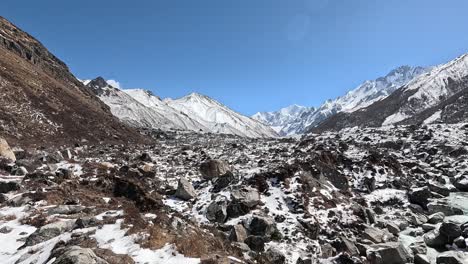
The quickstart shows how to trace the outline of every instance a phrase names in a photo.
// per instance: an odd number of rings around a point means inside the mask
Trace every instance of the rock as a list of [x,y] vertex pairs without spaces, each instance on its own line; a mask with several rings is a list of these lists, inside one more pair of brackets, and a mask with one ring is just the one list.
[[428,204],[427,206],[429,213],[433,214],[436,213],[440,212],[444,213],[445,216],[459,215],[463,215],[463,211],[460,209],[453,206],[447,204],[447,203],[439,201],[435,201]]
[[244,227],[244,226],[239,224],[237,225],[232,226],[231,230],[229,234],[229,240],[232,241],[240,242],[244,242],[247,237],[247,231]]
[[421,226],[424,231],[426,232],[436,229],[436,226],[432,224],[426,224],[428,223],[424,224]]
[[141,161],[148,162],[152,162],[152,160],[151,156],[147,153],[145,153],[147,152],[143,153],[137,158]]
[[409,245],[409,247],[411,250],[413,254],[420,254],[425,255],[427,252],[427,248],[425,242],[421,241],[417,241],[419,242],[414,242]]
[[269,248],[262,257],[262,261],[263,259],[264,263],[275,264],[284,264],[286,259],[284,255],[278,250],[273,248]]
[[432,194],[429,188],[427,187],[423,187],[421,188],[416,188],[412,190],[412,191],[408,193],[408,197],[410,202],[421,206],[425,209],[427,209],[427,204],[429,203],[429,199],[432,198]]
[[223,223],[227,220],[227,207],[228,203],[226,199],[220,198],[219,200],[215,201],[214,201],[208,206],[206,210],[205,214],[206,218],[212,222]]
[[420,254],[416,254],[414,257],[414,264],[431,264],[431,263],[426,255]]
[[48,240],[52,238],[60,235],[66,232],[71,231],[75,223],[74,219],[69,221],[61,221],[53,223],[48,224],[38,229],[34,232],[28,237],[27,238],[25,243],[22,247],[28,246],[32,246],[37,244]]
[[260,203],[260,196],[259,192],[255,189],[251,187],[244,186],[244,187],[237,188],[231,191],[231,197],[234,202],[241,204],[249,208],[252,208],[256,206]]
[[60,205],[48,208],[47,207],[47,212],[49,215],[60,214],[65,215],[76,214],[84,210],[86,207],[78,205]]
[[448,239],[444,235],[440,234],[439,230],[435,229],[423,235],[424,242],[425,242],[427,246],[434,248],[442,248],[448,243]]
[[12,161],[16,161],[16,158],[14,153],[5,139],[0,137],[0,157],[2,157]]
[[464,237],[460,237],[456,238],[453,242],[459,249],[463,249],[467,248],[467,245]]
[[82,248],[78,246],[73,246],[68,248],[67,248],[63,254],[59,256],[56,260],[51,263],[54,264],[108,264],[108,262],[99,257],[94,253],[92,249],[88,248]]
[[163,208],[163,204],[161,200],[161,197],[157,196],[156,191],[150,194],[146,193],[142,186],[132,180],[115,177],[114,180],[114,188],[113,192],[115,196],[120,197],[125,197],[135,202],[135,204],[140,210],[145,211]]
[[0,228],[0,232],[1,234],[5,234],[9,233],[13,230],[12,228],[7,226],[2,226],[4,227]]
[[232,172],[229,171],[219,177],[213,179],[213,187],[212,191],[216,193],[220,192],[223,189],[227,187],[231,184],[236,180]]
[[250,233],[251,234],[256,236],[260,236],[268,238],[271,238],[277,231],[278,233],[274,220],[269,218],[257,216],[253,216],[253,217],[244,223],[244,225]]
[[468,254],[461,252],[452,251],[448,251],[442,253],[437,256],[436,261],[437,264],[464,264],[468,263]]
[[327,243],[323,243],[321,246],[321,253],[320,257],[323,258],[330,258],[336,255],[336,249],[331,245]]
[[7,193],[13,191],[19,190],[20,188],[20,186],[18,182],[10,181],[9,182],[5,181],[0,181],[0,193]]
[[219,177],[226,174],[229,170],[230,172],[230,167],[228,163],[224,161],[218,160],[208,160],[200,165],[200,172],[203,178],[209,180]]
[[386,226],[387,230],[392,234],[396,236],[400,233],[400,229],[398,225],[394,223],[387,223]]
[[245,242],[249,247],[251,250],[255,251],[260,252],[264,251],[265,241],[265,240],[263,237],[259,236],[249,236],[245,241]]
[[355,244],[355,243],[348,239],[344,237],[341,237],[341,240],[343,244],[343,248],[345,252],[352,256],[360,256],[359,251]]
[[364,231],[362,235],[363,238],[372,241],[372,242],[377,244],[386,242],[393,237],[393,235],[386,231],[375,227],[368,226]]
[[311,264],[316,263],[312,260],[314,259],[306,258],[298,258],[296,262],[296,264]]
[[305,230],[305,235],[310,238],[313,239],[317,239],[321,229],[320,225],[316,220],[312,219],[308,220],[298,219],[298,221]]
[[452,189],[451,189],[446,186],[436,182],[430,182],[429,181],[428,186],[431,191],[446,197],[449,196],[452,191],[454,191],[453,186]]
[[196,197],[196,193],[194,188],[192,184],[184,178],[180,178],[179,180],[177,189],[175,195],[178,198],[186,201],[192,199]]
[[400,242],[390,242],[388,243],[372,245],[369,248],[367,252],[367,258],[371,264],[404,264],[413,262],[411,256]]
[[433,214],[429,216],[428,217],[428,223],[433,224],[437,224],[443,222],[444,218],[445,218],[445,214],[442,212],[438,212]]
[[427,217],[422,214],[417,214],[411,213],[410,217],[410,221],[412,225],[416,226],[420,226],[425,223],[427,222]]
[[459,224],[455,222],[449,221],[442,223],[439,229],[440,234],[445,236],[447,239],[448,243],[452,243],[454,239],[459,237],[462,233],[462,231]]
[[467,176],[466,174],[459,177],[454,180],[453,185],[459,190],[464,192],[468,192],[468,174]]

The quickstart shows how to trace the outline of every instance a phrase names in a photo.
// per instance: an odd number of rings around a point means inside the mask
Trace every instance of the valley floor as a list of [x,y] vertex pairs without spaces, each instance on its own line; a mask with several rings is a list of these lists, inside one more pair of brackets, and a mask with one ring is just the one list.
[[468,124],[430,125],[419,128],[408,126],[360,129],[355,128],[309,136],[301,139],[249,139],[232,136],[207,134],[148,132],[154,143],[150,145],[83,145],[58,149],[15,150],[17,161],[13,163],[6,160],[0,161],[0,242],[0,263],[233,263],[410,263],[468,263]]

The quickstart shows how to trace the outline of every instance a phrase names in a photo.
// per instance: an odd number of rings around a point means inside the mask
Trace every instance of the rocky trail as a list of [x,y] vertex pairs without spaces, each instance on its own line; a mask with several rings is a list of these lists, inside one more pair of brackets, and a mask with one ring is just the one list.
[[154,143],[145,145],[98,145],[84,144],[59,148],[22,149],[3,142],[0,154],[4,157],[0,163],[0,241],[4,242],[0,250],[0,263],[284,263],[438,263],[467,263],[468,213],[468,154],[467,147],[468,125],[432,125],[419,128],[405,126],[377,129],[345,129],[339,133],[330,132],[297,139],[250,139],[223,135],[146,131]]

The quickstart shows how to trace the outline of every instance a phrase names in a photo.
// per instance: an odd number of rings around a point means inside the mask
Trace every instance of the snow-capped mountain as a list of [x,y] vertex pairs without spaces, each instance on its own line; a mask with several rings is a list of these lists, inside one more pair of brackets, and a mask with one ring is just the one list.
[[[424,118],[432,117],[427,122],[432,122],[438,119],[440,114],[443,113],[444,120],[450,122],[451,119],[456,120],[454,112],[450,110],[450,104],[446,103],[449,101],[457,102],[457,105],[461,106],[460,100],[456,101],[458,94],[467,89],[468,67],[468,53],[447,63],[434,67],[426,73],[420,75],[387,97],[370,105],[362,110],[349,113],[341,113],[330,118],[320,124],[315,131],[332,130],[336,130],[347,127],[362,126],[370,126],[374,127],[390,125],[399,123],[412,124],[416,124],[424,122]],[[463,110],[457,107],[456,111],[463,114]]]
[[[365,82],[356,88],[350,91],[345,95],[332,100],[328,100],[316,109],[312,108],[302,107],[297,115],[289,115],[285,110],[286,114],[282,114],[282,110],[277,112],[263,113],[258,113],[253,117],[273,127],[279,131],[280,135],[286,135],[301,134],[305,132],[308,127],[316,125],[327,118],[339,112],[352,112],[367,107],[375,102],[383,99],[421,74],[425,73],[430,69],[419,67],[402,66],[391,71],[384,77],[377,78],[377,79]],[[287,121],[282,123],[282,120]]]
[[84,81],[91,90],[106,104],[110,107],[112,113],[121,120],[126,123],[136,127],[140,127],[153,128],[165,130],[187,130],[199,132],[207,132],[231,134],[248,137],[274,137],[278,135],[269,127],[247,117],[241,115],[235,112],[216,101],[206,96],[194,94],[175,100],[170,99],[162,100],[149,91],[141,89],[129,89],[121,90],[110,85],[101,77],[88,81]]
[[268,126],[261,123],[251,118],[241,115],[209,97],[197,93],[193,93],[175,100],[167,99],[165,101],[169,106],[189,116],[209,128],[210,131],[216,133],[224,133],[233,134],[250,137],[273,137],[278,136],[276,132]]
[[300,106],[295,104],[290,106],[289,106],[273,112],[259,112],[253,115],[252,118],[263,123],[268,125],[278,133],[283,136],[288,135],[295,130],[291,126],[295,121],[301,118],[304,113],[309,113],[315,111],[315,108],[311,107]]

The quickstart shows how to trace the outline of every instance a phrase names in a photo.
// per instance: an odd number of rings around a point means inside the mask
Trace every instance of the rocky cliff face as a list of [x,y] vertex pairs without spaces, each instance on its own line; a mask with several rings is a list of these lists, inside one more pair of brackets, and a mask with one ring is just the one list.
[[131,140],[141,140],[139,134],[134,130],[120,123],[110,112],[107,106],[103,103],[87,88],[72,75],[66,65],[46,49],[40,42],[0,16],[0,134],[4,135],[13,145],[20,144],[24,145],[48,143],[69,143],[84,140],[96,141],[124,139]]

